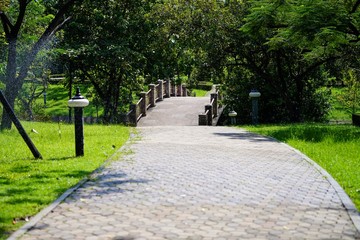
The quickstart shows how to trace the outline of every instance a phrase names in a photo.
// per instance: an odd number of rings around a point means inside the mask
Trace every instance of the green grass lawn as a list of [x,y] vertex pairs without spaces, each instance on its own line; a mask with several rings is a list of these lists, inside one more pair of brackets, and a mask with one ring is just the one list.
[[330,174],[343,188],[350,197],[359,211],[360,209],[360,128],[349,125],[331,125],[309,124],[301,125],[274,125],[268,126],[264,125],[255,127],[245,127],[249,130],[264,135],[273,137],[282,142],[286,143],[302,152],[316,162]]
[[195,93],[196,98],[197,97],[202,97],[207,96],[205,95],[209,92],[208,91],[200,89],[193,89],[192,92]]
[[[34,215],[53,201],[69,188],[75,185],[82,179],[90,174],[112,156],[118,156],[117,150],[128,140],[130,134],[131,128],[122,126],[88,125],[84,126],[84,144],[85,157],[75,157],[74,125],[47,123],[23,122],[24,127],[28,133],[44,159],[40,160],[35,160],[24,142],[14,127],[11,131],[0,132],[0,239],[5,239],[8,234],[22,226],[26,217]],[[32,132],[31,129],[35,129],[38,133]]]
[[338,96],[342,94],[347,90],[343,87],[334,87],[330,90],[332,91],[331,105],[332,107],[328,118],[333,121],[340,121],[338,122],[347,121],[351,121],[351,112],[343,106],[343,104],[338,100]]
[[[67,105],[68,99],[69,101],[68,90],[63,85],[59,84],[49,84],[47,91],[47,101],[46,108],[44,108],[44,114],[48,116],[67,116],[69,109]],[[102,109],[97,110],[95,105],[91,98],[88,100],[90,101],[89,106],[84,108],[84,116],[93,116],[102,115]],[[89,87],[86,84],[81,87],[81,93],[84,97],[88,98]],[[37,99],[37,103],[42,106],[44,101],[43,97]],[[75,91],[72,95],[73,96],[75,95]]]

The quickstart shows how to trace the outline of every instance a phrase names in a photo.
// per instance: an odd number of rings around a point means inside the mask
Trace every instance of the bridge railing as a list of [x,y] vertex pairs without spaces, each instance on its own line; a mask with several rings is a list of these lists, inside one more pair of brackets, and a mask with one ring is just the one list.
[[216,91],[215,92],[210,94],[210,104],[205,105],[205,112],[199,114],[199,125],[205,125],[212,126],[213,124],[213,119],[217,118],[220,114],[220,109],[222,108],[221,104],[222,96],[220,90],[218,86],[215,86]]
[[148,109],[156,106],[156,102],[164,100],[164,98],[169,98],[172,96],[187,96],[187,89],[185,84],[178,85],[172,84],[170,80],[158,80],[158,84],[149,84],[149,91],[140,93],[141,98],[137,103],[130,106],[130,111],[126,115],[126,123],[132,125],[137,126],[138,121],[143,117],[146,117]]

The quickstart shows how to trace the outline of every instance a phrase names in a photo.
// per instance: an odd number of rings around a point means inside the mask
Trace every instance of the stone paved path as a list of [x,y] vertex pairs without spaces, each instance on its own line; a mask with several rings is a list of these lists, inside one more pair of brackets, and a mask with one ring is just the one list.
[[344,208],[344,204],[351,207],[340,190],[301,154],[286,146],[270,139],[251,134],[239,129],[223,127],[170,126],[153,126],[138,128],[140,139],[122,150],[127,153],[118,161],[113,162],[97,173],[48,214],[40,218],[36,225],[22,236],[22,240],[37,239],[115,239],[119,240],[146,239],[328,239],[360,239],[359,233],[355,225],[359,216],[357,211],[350,212],[355,220],[355,224],[351,219],[348,211]]

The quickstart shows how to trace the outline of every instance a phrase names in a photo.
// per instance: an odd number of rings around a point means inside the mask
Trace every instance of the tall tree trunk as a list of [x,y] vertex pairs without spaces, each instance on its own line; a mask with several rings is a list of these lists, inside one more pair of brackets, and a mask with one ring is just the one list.
[[[7,99],[9,103],[11,108],[14,109],[14,103],[20,89],[16,79],[16,71],[17,67],[16,60],[17,55],[16,50],[17,40],[12,38],[9,42],[8,53],[8,62],[6,70],[6,80],[5,78],[6,87],[4,93],[4,94]],[[1,123],[1,130],[7,129],[11,129],[12,123],[12,122],[5,109],[4,107],[3,111]]]
[[[0,11],[0,20],[5,33],[6,39],[9,45],[8,48],[8,57],[6,77],[5,84],[6,84],[5,93],[4,93],[11,107],[14,108],[15,100],[22,86],[24,80],[28,73],[29,68],[38,53],[43,47],[64,24],[71,19],[64,17],[65,15],[76,1],[76,0],[67,0],[59,10],[44,32],[28,53],[26,60],[22,62],[18,74],[17,73],[17,66],[16,62],[17,54],[16,55],[17,47],[17,41],[25,16],[27,7],[31,2],[31,0],[18,0],[19,5],[18,14],[15,24],[14,25],[4,12]],[[7,129],[11,129],[11,121],[5,109],[3,112],[0,130]],[[78,0],[80,2],[83,0]]]
[[[4,107],[2,115],[1,127],[1,130],[10,129],[11,129],[12,123],[12,122],[7,112]],[[13,95],[9,89],[9,87],[6,87],[4,94],[6,98],[9,103],[11,108],[14,109],[15,96],[17,95]]]

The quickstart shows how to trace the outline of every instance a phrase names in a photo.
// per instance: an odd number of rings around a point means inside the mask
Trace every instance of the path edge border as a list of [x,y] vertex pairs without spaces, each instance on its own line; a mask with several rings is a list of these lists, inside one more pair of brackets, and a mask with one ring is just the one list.
[[277,142],[286,147],[290,150],[295,152],[297,154],[302,157],[303,161],[304,160],[314,167],[320,174],[326,178],[326,179],[334,189],[339,197],[345,209],[354,225],[356,230],[357,230],[357,234],[360,234],[360,212],[356,209],[355,205],[345,191],[335,179],[323,168],[313,160],[303,153],[297,149],[284,142],[282,142],[275,138],[270,136],[267,136],[252,132],[248,130],[244,129],[242,129],[249,133],[263,137]]
[[[98,168],[78,182],[77,184],[66,191],[58,198],[48,206],[42,210],[33,217],[24,225],[11,234],[6,240],[16,240],[23,236],[27,232],[32,228],[43,218],[50,213],[68,197],[88,181],[91,180],[91,176],[99,172],[112,161],[112,157],[118,153],[128,148],[134,142],[139,135],[139,131],[134,128],[133,130],[130,130],[130,135],[128,140],[124,144],[121,148],[120,148],[111,156]],[[123,159],[121,156],[119,160]]]
[[326,178],[326,179],[335,190],[341,201],[348,214],[354,225],[356,230],[358,231],[358,234],[360,234],[360,212],[356,209],[355,205],[345,191],[335,179],[323,168],[313,160],[297,149],[283,142],[281,142],[274,138],[270,137],[271,138],[290,149],[298,154],[306,161],[310,164]]

